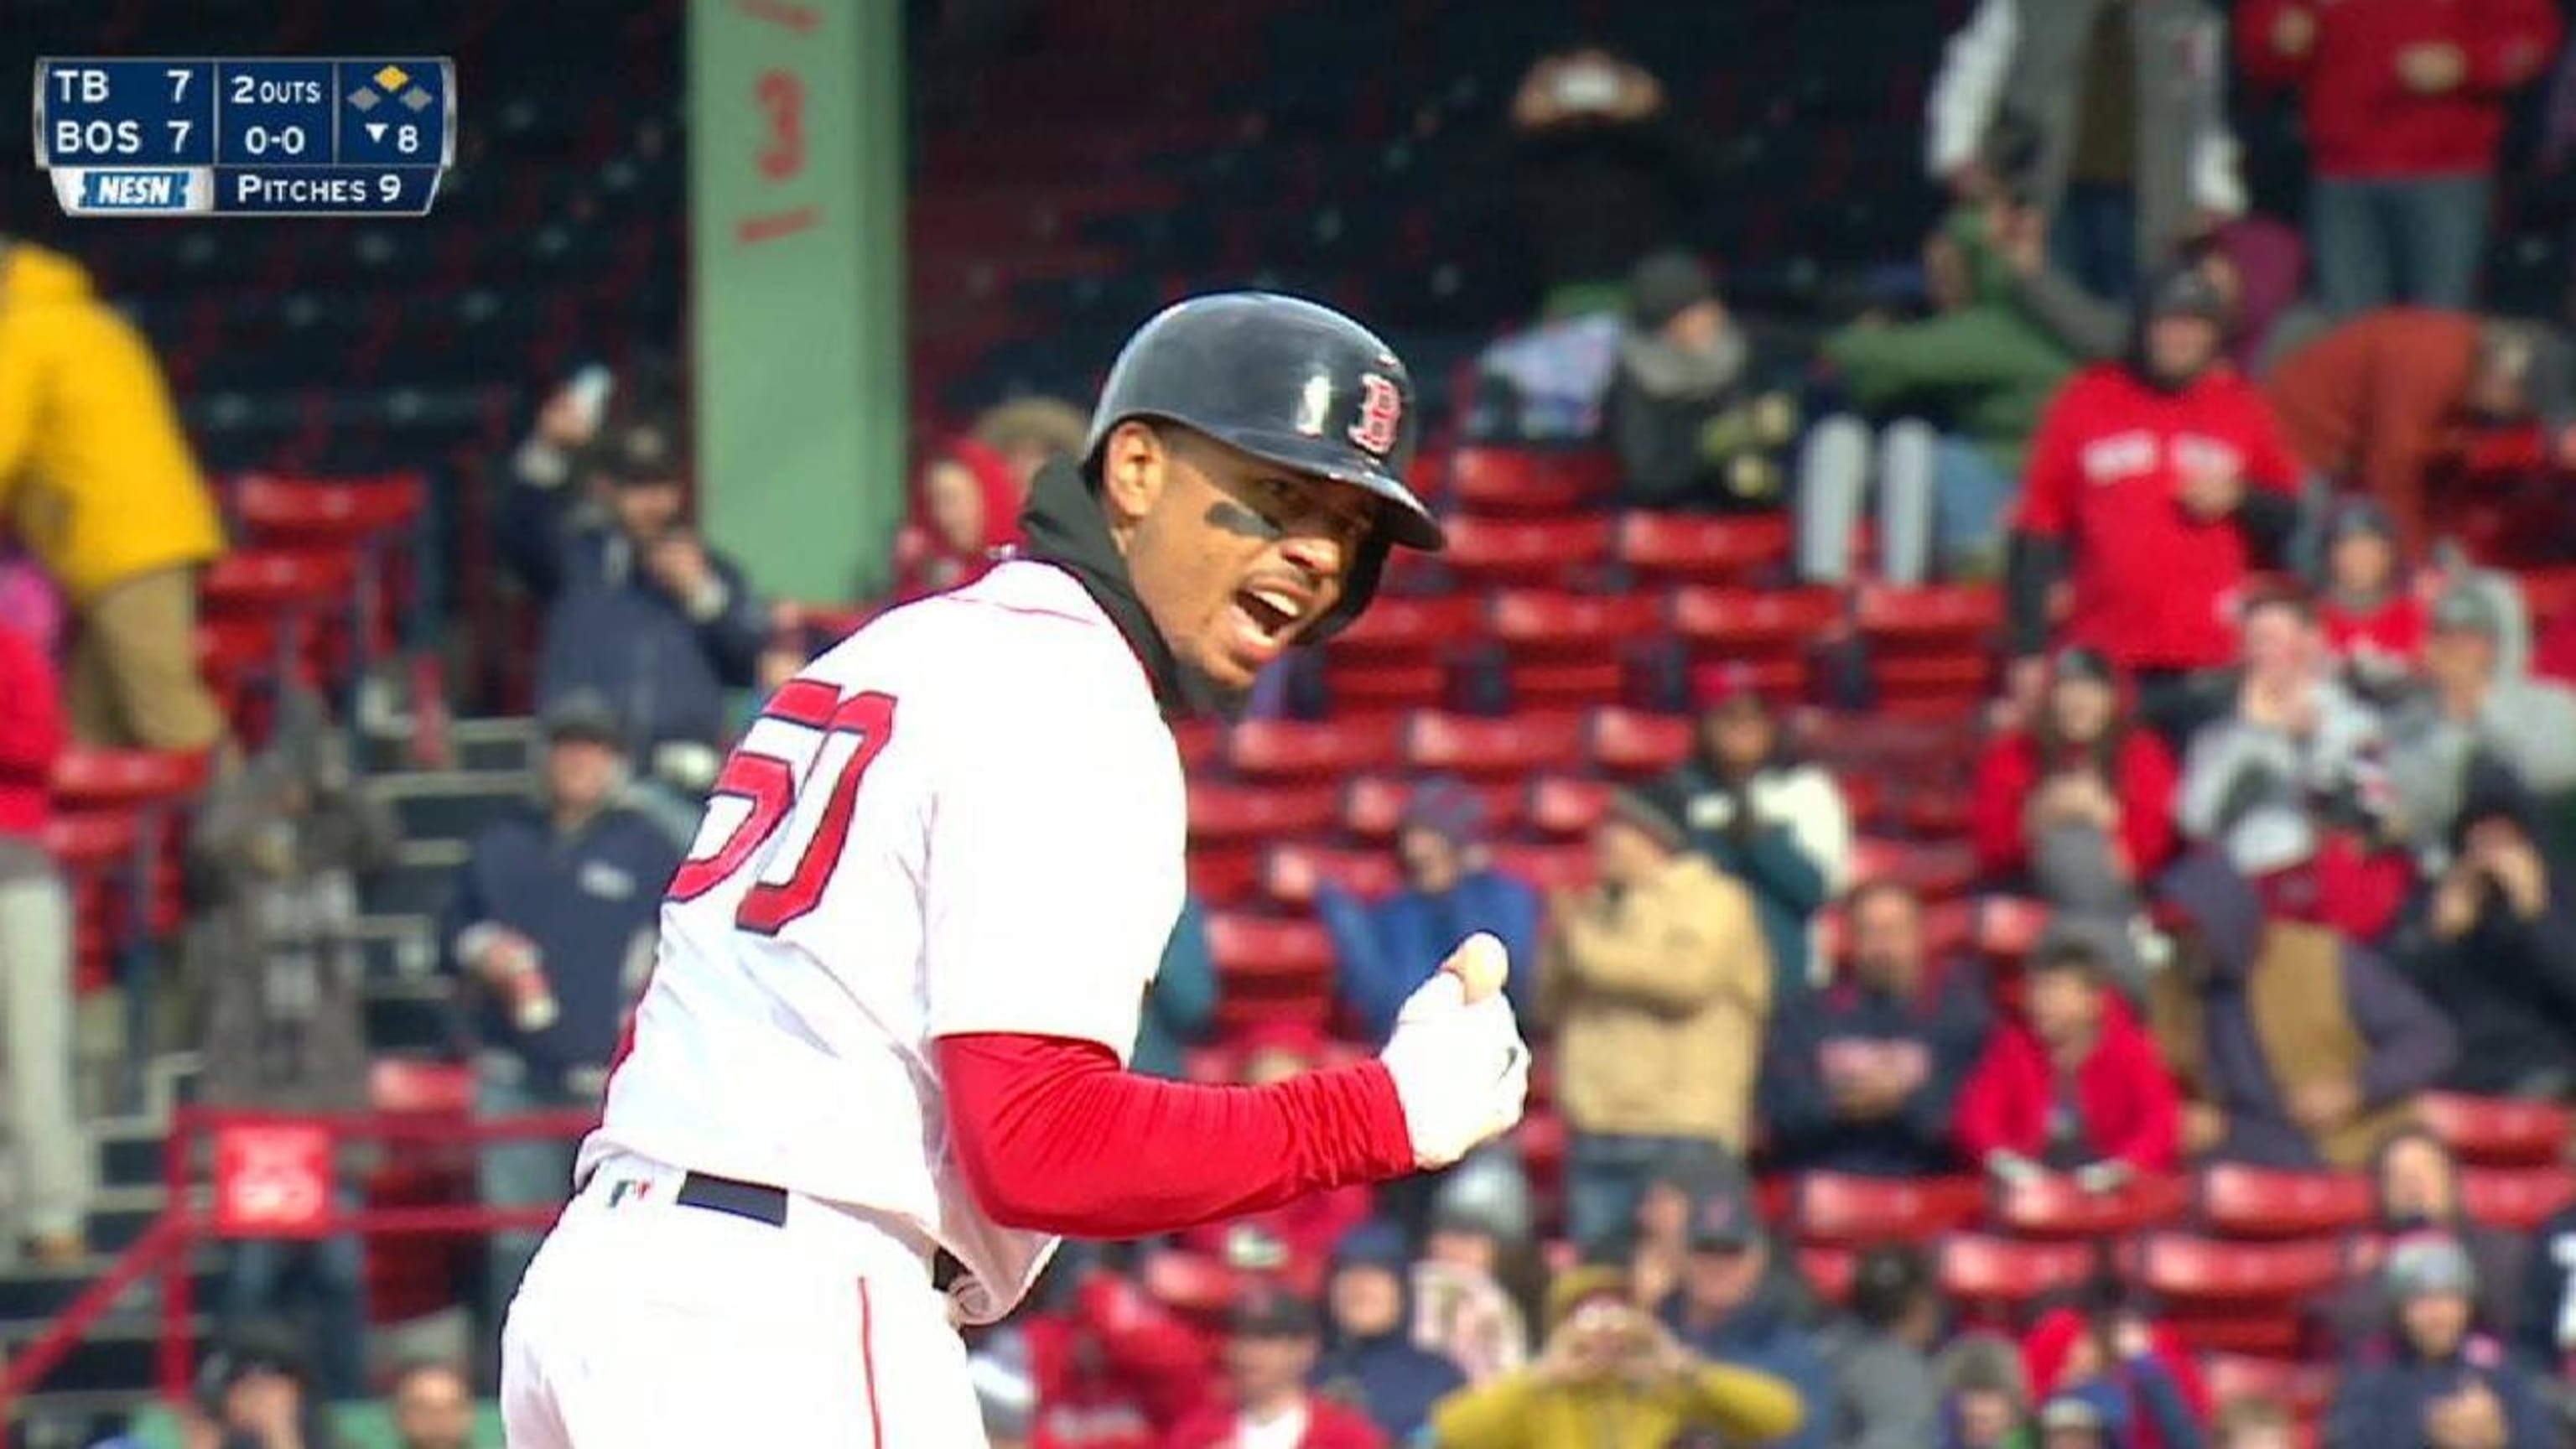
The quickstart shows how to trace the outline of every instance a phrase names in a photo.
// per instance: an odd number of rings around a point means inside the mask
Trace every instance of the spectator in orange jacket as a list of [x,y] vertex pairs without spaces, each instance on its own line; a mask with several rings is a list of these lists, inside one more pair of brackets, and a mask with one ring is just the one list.
[[2114,664],[2098,650],[2073,646],[2054,655],[2047,684],[2026,726],[1996,738],[1978,763],[1971,795],[1971,831],[1982,871],[1991,882],[2014,889],[2026,885],[2060,908],[2100,915],[2124,913],[2134,908],[2134,884],[2161,869],[2173,851],[2176,768],[2172,754],[2152,732],[2134,727],[2128,716],[2127,684]]
[[1268,1285],[1256,1285],[1233,1307],[1222,1356],[1226,1393],[1185,1419],[1166,1440],[1166,1449],[1238,1449],[1249,1444],[1291,1446],[1295,1449],[1386,1449],[1386,1437],[1359,1411],[1309,1392],[1308,1378],[1318,1358],[1321,1319],[1313,1303]]
[[2045,942],[2029,963],[2024,1017],[1998,1029],[1958,1100],[1957,1129],[1962,1152],[2010,1186],[2051,1170],[2070,1172],[2087,1189],[2108,1190],[2136,1174],[2170,1171],[2177,1161],[2179,1097],[2151,1039],[2125,1003],[2108,989],[2108,967],[2097,946],[2070,933]]
[[2491,204],[2493,174],[2511,92],[2536,79],[2556,55],[2563,22],[2550,0],[2252,0],[2236,9],[2236,47],[2249,80],[2300,89],[2314,176],[2307,208],[2321,300],[2338,317],[2401,301],[2440,307],[2466,307],[2473,299]]
[[2393,517],[2401,544],[2409,556],[2424,557],[2435,523],[2430,477],[2479,432],[2540,423],[2549,458],[2567,460],[2569,423],[2576,420],[2567,343],[2551,330],[2530,322],[2419,308],[2387,308],[2351,319],[2280,358],[2262,385],[2291,450],[2310,471],[2382,503]]

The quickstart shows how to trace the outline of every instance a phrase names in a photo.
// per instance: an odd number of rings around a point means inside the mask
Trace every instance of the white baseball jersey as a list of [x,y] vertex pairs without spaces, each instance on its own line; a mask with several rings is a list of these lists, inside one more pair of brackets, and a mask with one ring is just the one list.
[[991,1321],[1010,1311],[1055,1249],[1053,1235],[1002,1228],[982,1215],[952,1159],[931,1045],[937,1036],[987,1031],[1093,1040],[1125,1060],[1184,892],[1185,795],[1179,757],[1143,669],[1117,629],[1073,577],[1048,565],[1005,562],[973,585],[884,614],[816,660],[775,696],[729,759],[663,910],[657,962],[581,1171],[623,1150],[686,1169],[778,1187],[908,1220],[969,1270],[954,1294],[968,1321]]

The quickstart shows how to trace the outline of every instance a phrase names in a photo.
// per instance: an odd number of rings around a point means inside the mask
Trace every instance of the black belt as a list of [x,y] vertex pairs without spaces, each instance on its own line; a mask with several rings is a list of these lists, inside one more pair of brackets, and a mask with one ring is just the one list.
[[787,1221],[788,1194],[780,1188],[690,1171],[685,1174],[675,1199],[681,1205],[723,1213],[774,1227],[783,1227]]
[[[674,1200],[681,1205],[727,1214],[773,1227],[783,1227],[787,1221],[788,1195],[784,1189],[692,1171],[686,1172]],[[963,1264],[943,1248],[935,1251],[931,1265],[933,1286],[943,1292],[964,1273]]]

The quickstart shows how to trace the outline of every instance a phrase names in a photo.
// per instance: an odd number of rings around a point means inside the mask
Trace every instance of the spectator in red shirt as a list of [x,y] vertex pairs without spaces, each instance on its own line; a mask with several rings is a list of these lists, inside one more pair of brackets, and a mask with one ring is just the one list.
[[79,1261],[86,1253],[82,1230],[84,1149],[74,1113],[71,1056],[72,1027],[73,919],[65,884],[42,839],[50,816],[49,775],[68,738],[52,664],[26,635],[0,622],[0,1015],[5,1031],[9,1120],[21,1175],[18,1197],[29,1255],[42,1265],[61,1266]]
[[2510,93],[2537,78],[2556,55],[2563,22],[2550,0],[2254,0],[2236,9],[2237,48],[2249,80],[2300,89],[2314,179],[2307,205],[2321,301],[2345,318],[2398,300],[2456,309],[2472,302],[2484,246],[2496,157]]
[[2123,1292],[2116,1270],[2107,1264],[2083,1287],[2076,1302],[2043,1313],[2022,1342],[2023,1359],[2033,1393],[2045,1399],[2086,1385],[2125,1409],[2136,1434],[2121,1441],[2137,1449],[2189,1449],[2200,1442],[2196,1425],[2208,1422],[2213,1404],[2208,1390],[2183,1343],[2171,1329],[2142,1315]]
[[2368,701],[2384,704],[2411,685],[2422,664],[2429,623],[2429,603],[2417,586],[2393,517],[2384,505],[2369,498],[2349,497],[2336,502],[2325,521],[2317,620],[2325,646],[2348,688]]
[[2089,1190],[2109,1190],[2135,1174],[2170,1171],[2177,1161],[2178,1095],[2152,1041],[2125,1003],[2108,989],[2108,965],[2092,942],[2070,933],[2047,940],[2029,961],[2024,1016],[1999,1028],[1961,1094],[1956,1120],[1961,1152],[2009,1185],[2030,1181],[2045,1171],[2066,1171]]
[[2180,266],[2163,272],[2146,291],[2130,360],[2096,365],[2078,374],[2053,401],[2033,444],[2008,580],[2018,696],[2027,706],[2044,678],[2050,596],[2063,570],[2072,584],[2068,640],[2100,651],[2135,677],[2141,716],[2171,741],[2185,737],[2216,705],[2234,649],[2231,607],[2257,560],[2275,554],[2296,523],[2300,473],[2260,395],[2222,359],[2228,313],[2223,293],[2201,269]]
[[1175,1426],[1201,1404],[1210,1374],[1212,1357],[1200,1334],[1149,1298],[1131,1282],[1113,1273],[1097,1272],[1085,1278],[1060,1310],[1023,1313],[1015,1321],[1031,1397],[1026,1436],[1029,1449],[1156,1449]]
[[1000,451],[970,438],[959,438],[926,463],[917,477],[909,514],[895,541],[898,602],[957,587],[981,576],[1005,548],[1019,541],[1018,513],[1026,486]]
[[1223,1354],[1226,1395],[1185,1419],[1166,1441],[1167,1449],[1386,1449],[1385,1436],[1359,1411],[1309,1392],[1308,1379],[1318,1356],[1321,1326],[1314,1304],[1268,1285],[1257,1285],[1233,1308]]
[[1995,738],[1978,764],[1970,804],[1972,836],[1984,875],[1999,887],[2032,889],[2058,908],[2093,915],[2124,915],[2135,908],[2135,883],[2160,869],[2173,852],[2175,764],[2171,753],[2151,731],[2135,728],[2128,716],[2127,687],[2117,667],[2099,650],[2074,646],[2054,655],[2047,684],[2026,726]]

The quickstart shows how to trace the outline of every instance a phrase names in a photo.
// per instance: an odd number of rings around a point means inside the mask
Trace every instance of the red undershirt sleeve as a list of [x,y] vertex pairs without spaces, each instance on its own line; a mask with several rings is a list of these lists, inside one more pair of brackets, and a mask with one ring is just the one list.
[[976,1200],[993,1220],[1007,1227],[1093,1238],[1143,1237],[1260,1211],[1317,1191],[1398,1177],[1415,1170],[1414,1157],[1393,1081],[1376,1061],[1320,1070],[1261,1087],[1203,1085],[1162,1080],[1127,1071],[1107,1048],[1090,1041],[1007,1033],[940,1036],[934,1046],[953,1153]]

